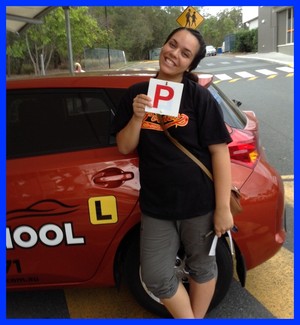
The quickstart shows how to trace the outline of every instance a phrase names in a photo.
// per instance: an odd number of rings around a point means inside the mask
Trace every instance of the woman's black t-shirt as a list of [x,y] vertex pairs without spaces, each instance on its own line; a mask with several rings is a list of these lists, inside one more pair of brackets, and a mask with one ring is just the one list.
[[[143,213],[155,218],[174,220],[186,219],[202,215],[207,213],[215,208],[215,197],[213,183],[199,167],[167,138],[162,129],[156,114],[146,113],[142,125],[138,147],[140,178],[140,206]],[[228,143],[232,141],[225,125],[220,107],[208,90],[189,79],[184,77],[183,81],[184,87],[178,117],[164,116],[164,123],[170,134],[205,164],[208,169],[212,172],[211,156],[207,146],[222,143]],[[121,102],[114,121],[113,132],[116,133],[126,126],[133,114],[133,100],[137,95],[142,93],[147,94],[149,82],[143,82],[130,87]]]

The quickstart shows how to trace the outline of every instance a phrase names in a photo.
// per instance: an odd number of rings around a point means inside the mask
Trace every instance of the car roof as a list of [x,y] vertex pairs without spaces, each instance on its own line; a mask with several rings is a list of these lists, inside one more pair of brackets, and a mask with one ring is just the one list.
[[[6,86],[7,90],[16,89],[32,89],[67,88],[127,88],[132,85],[139,82],[148,81],[150,77],[155,77],[156,71],[138,72],[133,72],[127,71],[123,73],[119,71],[110,71],[108,72],[99,72],[83,73],[72,75],[58,75],[23,78],[21,79],[13,79],[7,80]],[[199,80],[199,84],[207,88],[212,82],[213,78],[212,74],[197,73]]]
[[15,89],[52,88],[97,88],[101,87],[112,88],[126,88],[130,85],[136,83],[149,80],[149,76],[130,76],[120,75],[94,76],[83,73],[75,76],[70,75],[66,76],[53,76],[37,78],[18,79],[12,80],[7,80],[7,89]]

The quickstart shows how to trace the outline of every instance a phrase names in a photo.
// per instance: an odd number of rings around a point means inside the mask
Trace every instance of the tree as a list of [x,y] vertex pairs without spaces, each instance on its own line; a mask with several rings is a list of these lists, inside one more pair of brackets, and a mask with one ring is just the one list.
[[[64,11],[62,7],[58,7],[46,16],[45,15],[44,24],[31,26],[21,38],[7,48],[7,52],[13,57],[17,57],[18,53],[17,49],[22,47],[22,54],[24,54],[24,44],[26,44],[27,51],[34,68],[34,71],[36,75],[40,74],[41,70],[40,60],[42,59],[46,71],[50,63],[52,56],[55,50],[62,58],[67,58],[67,48],[66,27]],[[70,8],[70,20],[73,57],[79,60],[83,57],[84,48],[88,47],[92,47],[103,39],[107,39],[107,34],[105,30],[100,30],[96,21],[88,12],[88,7],[82,7]]]
[[25,41],[21,39],[20,35],[15,34],[11,33],[7,33],[6,38],[6,42],[7,44],[6,49],[7,65],[7,73],[10,77],[11,73],[11,66],[12,64],[14,68],[14,72],[16,72],[20,74],[23,62],[26,55],[26,46]]
[[199,27],[202,34],[207,45],[212,45],[215,47],[219,46],[220,42],[221,41],[223,36],[219,28],[218,27],[219,22],[217,18],[215,17],[210,17],[206,19],[205,18],[203,25]]
[[[179,6],[168,6],[164,7],[156,6],[111,6],[103,7],[96,6],[90,7],[80,6],[78,7],[70,7],[70,19],[73,54],[74,59],[78,61],[82,60],[85,48],[108,47],[124,51],[128,60],[135,60],[148,59],[149,51],[161,47],[171,31],[179,26],[176,20],[185,9]],[[13,42],[8,37],[7,52],[14,60],[22,61],[30,57],[36,74],[40,73],[40,61],[41,55],[47,71],[54,54],[63,61],[67,59],[67,43],[64,11],[62,7],[58,7],[45,17],[42,25],[33,26],[23,35]],[[242,8],[221,11],[215,16],[208,15],[198,29],[201,31],[207,44],[211,44],[216,47],[221,46],[226,35],[236,33],[242,26]],[[196,11],[201,12],[201,7],[195,7]]]
[[149,24],[149,20],[147,15],[145,11],[142,7],[114,7],[114,11],[111,15],[111,27],[114,33],[116,42],[118,49],[122,49],[126,52],[128,59],[135,60],[145,58],[145,49],[148,43],[153,41],[151,29],[151,24]]
[[133,7],[128,7],[124,6],[120,7],[107,6],[107,17],[104,16],[104,7],[90,7],[91,14],[96,18],[99,24],[103,27],[107,26],[109,29],[109,43],[111,48],[113,46],[117,49],[125,51],[126,57],[130,60],[147,59],[149,50],[159,47],[161,47],[165,39],[172,29],[178,27],[176,20],[183,10],[181,7],[165,7],[151,6],[141,7],[137,6]]
[[200,29],[207,44],[211,44],[216,47],[221,46],[223,42],[226,35],[234,33],[239,30],[242,26],[242,8],[234,8],[230,10],[226,9],[218,13],[217,16],[213,16],[209,15],[204,21],[203,25],[201,25]]

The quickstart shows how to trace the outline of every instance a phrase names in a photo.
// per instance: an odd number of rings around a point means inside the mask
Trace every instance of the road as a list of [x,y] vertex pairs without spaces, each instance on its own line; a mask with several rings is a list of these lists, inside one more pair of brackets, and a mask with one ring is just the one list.
[[[285,188],[288,232],[286,242],[283,249],[274,257],[262,265],[247,273],[246,292],[242,292],[238,286],[233,285],[230,292],[220,306],[212,312],[210,316],[221,317],[244,318],[260,318],[259,313],[265,314],[262,318],[269,318],[266,313],[271,312],[271,318],[293,318],[293,297],[294,289],[293,284],[294,274],[293,270],[294,250],[294,155],[294,97],[294,87],[293,68],[280,64],[252,59],[223,55],[212,58],[207,58],[202,61],[199,70],[205,72],[213,72],[215,76],[214,81],[230,98],[242,101],[241,110],[253,110],[256,114],[260,123],[260,138],[269,161],[279,172],[282,176]],[[265,312],[260,308],[266,308]],[[238,307],[238,312],[234,309]]]
[[[253,59],[246,59],[223,55],[205,58],[198,69],[204,72],[213,72],[215,76],[214,82],[230,97],[242,101],[241,110],[254,110],[260,122],[260,136],[269,161],[280,173],[284,182],[286,193],[287,223],[288,234],[286,243],[278,254],[262,265],[248,272],[246,285],[243,289],[235,279],[227,295],[220,305],[208,314],[206,318],[271,319],[291,319],[294,315],[294,270],[293,266],[294,258],[294,170],[293,159],[294,155],[293,146],[294,142],[293,97],[293,69],[287,66]],[[117,318],[155,318],[157,317],[141,308],[131,296],[124,283],[119,290],[110,288],[51,290],[11,293],[7,293],[7,318],[70,318],[74,319]],[[157,62],[143,62],[134,67],[154,70],[158,67]]]

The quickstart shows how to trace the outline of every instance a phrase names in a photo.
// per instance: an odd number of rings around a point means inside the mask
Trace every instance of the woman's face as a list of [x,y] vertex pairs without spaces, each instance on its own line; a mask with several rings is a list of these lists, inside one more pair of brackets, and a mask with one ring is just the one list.
[[159,62],[160,66],[158,77],[166,80],[173,81],[181,82],[183,73],[188,70],[195,56],[199,50],[200,45],[196,37],[187,30],[180,30],[173,35],[162,48],[160,54],[160,58]]

